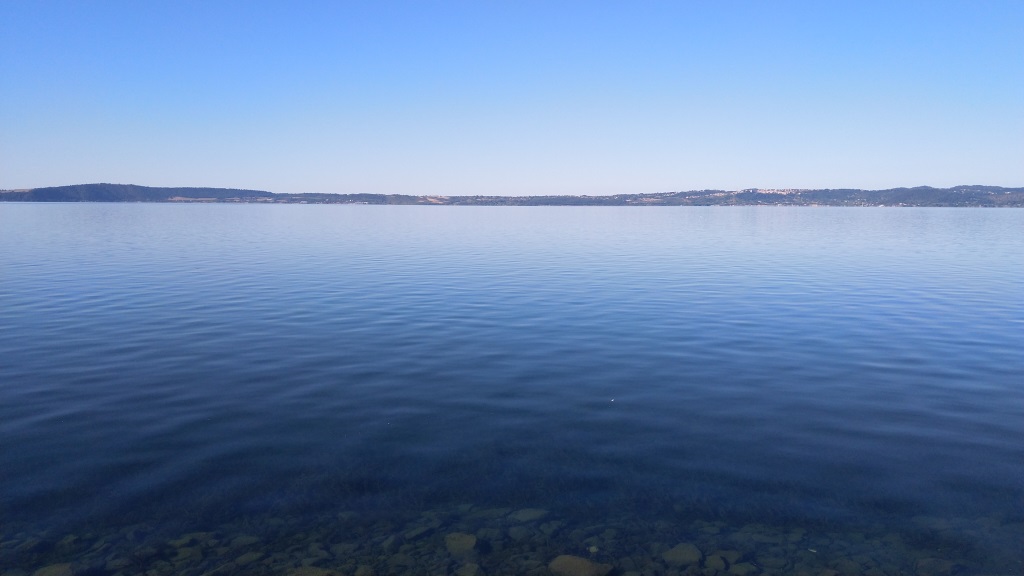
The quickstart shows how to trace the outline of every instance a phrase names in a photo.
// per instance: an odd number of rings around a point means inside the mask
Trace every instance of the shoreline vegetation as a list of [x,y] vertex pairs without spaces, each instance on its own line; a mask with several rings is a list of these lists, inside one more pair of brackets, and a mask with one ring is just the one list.
[[964,185],[947,188],[920,187],[877,190],[847,189],[778,189],[706,190],[597,196],[579,195],[517,196],[458,196],[383,194],[339,194],[319,193],[281,194],[256,190],[193,187],[179,188],[101,183],[0,191],[0,202],[137,202],[184,203],[333,204],[505,206],[740,206],[763,205],[802,206],[885,206],[908,207],[1024,207],[1024,187],[1013,188],[977,185]]

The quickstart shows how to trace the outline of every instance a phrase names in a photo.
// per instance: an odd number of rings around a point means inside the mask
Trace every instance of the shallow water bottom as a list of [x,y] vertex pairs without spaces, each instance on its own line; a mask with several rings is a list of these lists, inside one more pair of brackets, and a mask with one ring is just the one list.
[[388,511],[326,510],[317,514],[244,516],[220,524],[184,517],[162,524],[140,523],[95,530],[85,527],[70,533],[25,530],[0,536],[0,564],[3,576],[182,575],[280,574],[294,576],[381,576],[391,574],[477,576],[507,574],[554,576],[806,575],[811,576],[868,575],[1016,575],[1022,570],[1019,554],[1024,521],[989,517],[951,519],[928,517],[911,517],[900,527],[779,524],[768,522],[737,523],[698,517],[683,505],[650,516],[602,514],[600,509],[570,515],[543,508],[520,508],[466,503],[429,509]]

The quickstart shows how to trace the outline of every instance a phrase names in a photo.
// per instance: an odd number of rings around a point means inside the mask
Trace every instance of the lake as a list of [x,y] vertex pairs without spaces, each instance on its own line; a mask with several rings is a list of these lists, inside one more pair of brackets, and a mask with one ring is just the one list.
[[[387,574],[585,576],[935,574],[1020,575],[1024,558],[1024,209],[706,207],[469,207],[170,204],[8,204],[0,204],[0,574],[13,575],[256,574],[383,576]],[[585,559],[551,564],[561,554]]]

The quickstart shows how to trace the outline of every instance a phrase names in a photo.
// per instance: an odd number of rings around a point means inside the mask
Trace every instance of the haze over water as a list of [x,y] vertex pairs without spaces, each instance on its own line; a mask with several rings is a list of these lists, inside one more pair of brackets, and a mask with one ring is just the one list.
[[[624,572],[717,574],[709,559],[718,551],[737,551],[727,566],[750,565],[753,573],[1017,574],[1021,569],[1024,528],[1024,211],[969,209],[653,208],[520,208],[90,204],[1,204],[0,226],[0,569],[18,574],[63,561],[101,573],[286,573],[304,564],[352,576],[357,566],[370,565],[376,573],[454,573],[467,562],[446,552],[446,533],[473,532],[479,540],[472,562],[484,573],[542,573],[557,554],[582,555]],[[687,569],[672,565],[662,553],[681,542],[696,544],[704,559]],[[191,532],[209,532],[218,544],[169,544]],[[508,515],[525,508],[548,512],[533,523]],[[235,557],[254,550],[264,555],[244,565]],[[241,534],[258,540],[231,547]],[[326,557],[308,551],[319,542]]]

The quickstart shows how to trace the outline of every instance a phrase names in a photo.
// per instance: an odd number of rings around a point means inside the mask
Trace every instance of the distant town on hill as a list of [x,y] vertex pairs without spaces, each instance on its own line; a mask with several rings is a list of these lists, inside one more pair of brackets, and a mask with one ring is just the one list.
[[977,185],[965,185],[948,188],[919,187],[876,190],[848,189],[776,189],[706,190],[597,196],[578,195],[522,196],[455,196],[388,194],[333,194],[323,193],[279,194],[265,191],[217,188],[184,188],[152,187],[124,184],[81,184],[75,185],[15,190],[0,190],[0,201],[29,202],[122,202],[330,204],[505,206],[726,206],[749,205],[824,206],[985,207],[1024,207],[1024,189]]

